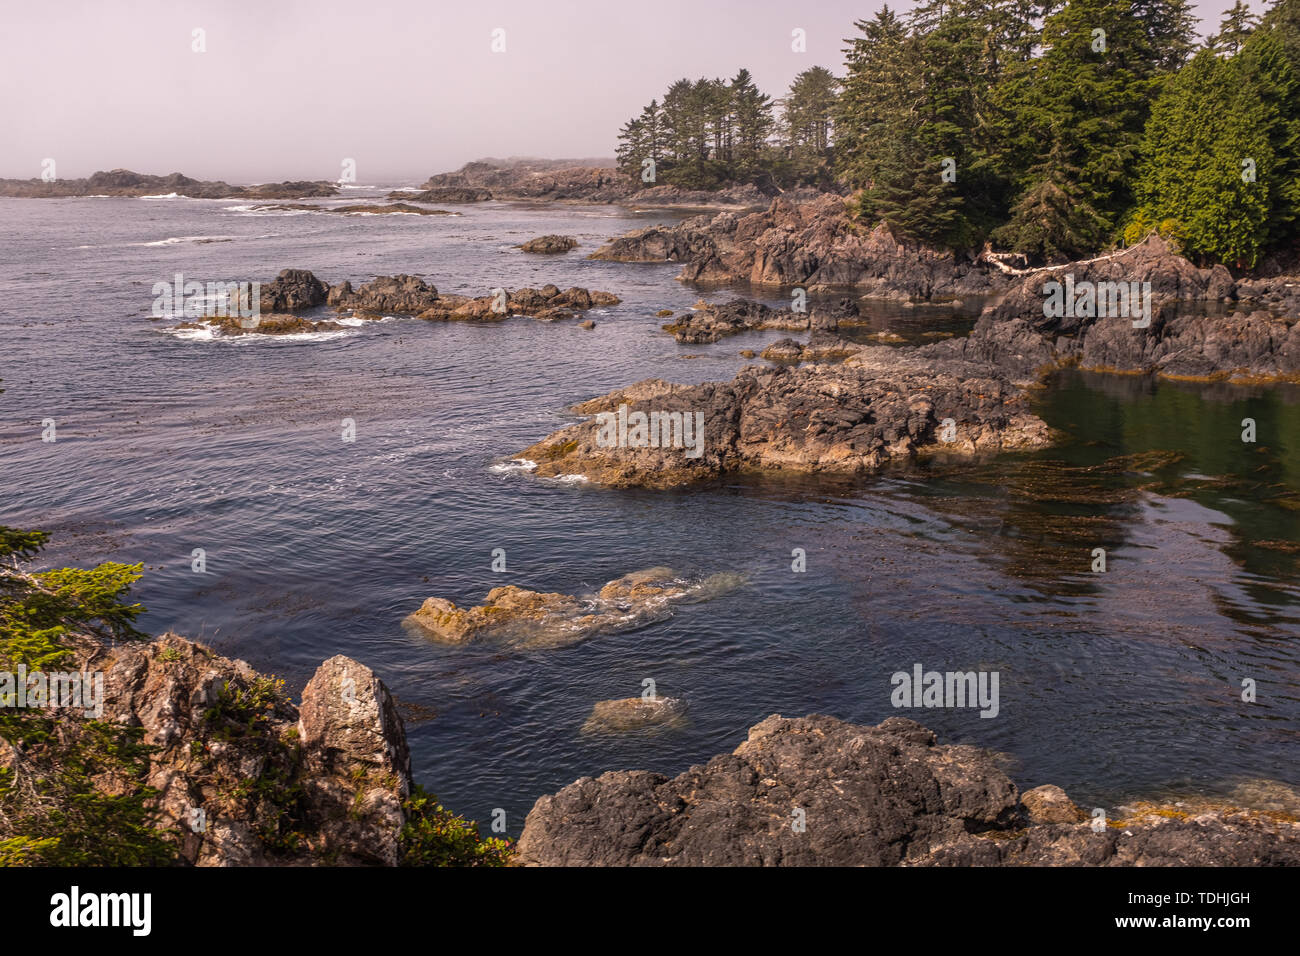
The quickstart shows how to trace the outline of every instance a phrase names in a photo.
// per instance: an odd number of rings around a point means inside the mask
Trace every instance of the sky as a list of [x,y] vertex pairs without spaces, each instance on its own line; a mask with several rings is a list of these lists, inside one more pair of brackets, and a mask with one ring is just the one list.
[[[619,127],[679,77],[730,77],[746,66],[764,92],[780,97],[796,74],[818,64],[842,76],[844,38],[854,33],[853,21],[873,16],[883,0],[317,0],[5,0],[0,13],[0,178],[35,178],[51,158],[58,178],[75,178],[112,167],[241,183],[294,179],[337,180],[347,159],[355,161],[357,183],[415,182],[481,157],[611,157]],[[1231,0],[1194,2],[1202,33],[1212,32]],[[791,49],[794,30],[804,30],[806,51]],[[1260,13],[1265,0],[1249,0]]]

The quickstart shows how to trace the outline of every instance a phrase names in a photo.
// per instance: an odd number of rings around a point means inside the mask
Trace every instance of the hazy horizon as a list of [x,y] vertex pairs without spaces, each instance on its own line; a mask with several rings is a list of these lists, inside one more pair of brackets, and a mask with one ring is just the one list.
[[[338,179],[345,159],[355,160],[358,183],[414,181],[486,156],[554,158],[613,157],[619,127],[679,77],[729,77],[745,66],[763,91],[779,98],[797,73],[819,64],[842,76],[844,39],[884,4],[829,0],[810,6],[772,0],[711,4],[666,0],[644,10],[582,0],[535,3],[507,0],[451,9],[402,0],[379,4],[281,2],[144,0],[122,13],[98,2],[53,2],[9,10],[0,76],[10,94],[0,112],[7,134],[0,146],[0,178],[40,178],[45,158],[54,158],[58,179],[72,179],[115,168],[235,183]],[[1202,35],[1214,31],[1230,0],[1193,3]],[[794,29],[806,31],[806,53],[791,50]],[[505,52],[492,52],[493,30],[505,29]],[[193,30],[203,29],[206,52],[193,52]]]

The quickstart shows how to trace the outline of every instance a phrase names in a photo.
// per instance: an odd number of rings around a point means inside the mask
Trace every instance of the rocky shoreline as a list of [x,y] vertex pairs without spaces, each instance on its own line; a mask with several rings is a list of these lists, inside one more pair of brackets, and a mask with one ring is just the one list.
[[[751,184],[719,190],[688,190],[669,185],[649,186],[633,182],[617,172],[613,165],[593,165],[589,162],[557,160],[522,160],[513,162],[470,162],[455,171],[431,175],[418,194],[392,192],[388,198],[417,201],[470,203],[488,201],[618,204],[634,207],[677,206],[693,208],[741,208],[766,206],[772,197]],[[815,189],[803,188],[786,192],[787,199],[807,200],[824,194]]]
[[[745,471],[793,471],[857,475],[931,453],[970,455],[1046,446],[1054,437],[1028,407],[1026,390],[1061,367],[1199,381],[1247,384],[1300,381],[1300,277],[1286,274],[1235,280],[1225,267],[1198,268],[1155,234],[1132,247],[1096,259],[1035,270],[1009,270],[994,260],[967,263],[895,243],[882,226],[863,239],[852,232],[826,199],[797,208],[778,200],[763,215],[698,217],[672,228],[642,230],[602,247],[591,258],[622,261],[674,259],[684,262],[682,280],[711,279],[820,288],[867,290],[861,299],[986,294],[997,288],[969,335],[923,345],[862,345],[838,336],[839,328],[861,324],[858,303],[846,297],[801,313],[744,300],[698,305],[663,327],[681,343],[700,344],[755,330],[807,331],[807,343],[787,338],[767,347],[762,356],[780,367],[745,367],[733,380],[684,387],[650,379],[573,406],[573,414],[598,417],[564,428],[513,456],[535,462],[537,476],[577,475],[611,487],[671,488]],[[602,442],[599,416],[625,407],[627,416],[704,416],[703,454],[687,457],[679,444],[660,440],[652,423],[648,441]],[[1133,297],[1124,310],[1051,308],[1047,298],[1054,287],[1059,291],[1110,289]]]
[[1300,794],[1286,810],[1251,810],[1206,800],[1138,804],[1097,815],[1076,806],[1058,786],[1040,786],[1023,793],[998,767],[991,753],[971,746],[940,745],[932,732],[908,719],[893,717],[872,728],[818,715],[791,719],[773,715],[753,727],[738,748],[672,778],[644,771],[619,771],[580,779],[555,794],[541,797],[529,814],[518,847],[518,863],[533,866],[1289,866],[1300,864]]
[[[1273,783],[1253,808],[1199,798],[1137,803],[1107,811],[1103,826],[1053,785],[1020,792],[998,767],[994,754],[970,746],[939,745],[931,731],[905,718],[890,718],[877,727],[856,726],[824,715],[790,719],[773,715],[752,728],[740,747],[672,778],[642,771],[615,771],[579,780],[537,800],[526,820],[516,862],[532,866],[612,865],[1034,866],[1295,865],[1300,862],[1300,794]],[[105,721],[138,728],[153,748],[147,784],[157,789],[158,826],[172,835],[182,864],[205,866],[399,866],[414,787],[403,720],[386,686],[369,668],[344,656],[322,663],[294,705],[276,680],[178,635],[165,634],[154,642],[113,647],[83,635],[72,642],[80,668],[105,673]],[[669,733],[686,718],[686,702],[674,697],[597,701],[578,734]],[[14,756],[0,751],[0,767]]]

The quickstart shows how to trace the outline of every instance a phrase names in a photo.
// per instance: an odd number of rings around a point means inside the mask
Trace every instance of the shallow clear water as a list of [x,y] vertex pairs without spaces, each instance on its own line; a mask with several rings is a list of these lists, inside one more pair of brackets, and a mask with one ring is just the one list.
[[[659,308],[685,309],[702,294],[675,281],[677,265],[599,263],[582,258],[604,239],[672,216],[602,207],[478,204],[453,217],[252,214],[237,200],[0,200],[0,522],[55,531],[46,562],[144,561],[145,628],[177,630],[301,686],[321,660],[343,652],[375,668],[404,705],[417,777],[457,811],[484,821],[501,806],[515,834],[535,799],[585,774],[634,767],[673,773],[734,747],[762,716],[820,712],[870,724],[897,713],[919,719],[946,739],[997,748],[1023,788],[1053,781],[1086,803],[1189,790],[1223,794],[1251,776],[1300,783],[1300,640],[1300,391],[1156,384],[1137,378],[1063,375],[1036,397],[1042,415],[1066,436],[1056,448],[974,464],[937,462],[855,483],[796,480],[744,481],[673,493],[608,491],[493,472],[489,466],[570,421],[568,405],[649,376],[687,382],[731,378],[755,351],[787,333],[754,333],[707,346],[680,346],[660,330]],[[202,281],[268,279],[285,267],[310,268],[329,283],[407,271],[455,294],[551,283],[615,291],[624,303],[593,313],[597,329],[518,318],[491,325],[437,324],[402,318],[311,339],[192,340],[166,333],[151,316],[152,286],[179,271]],[[472,605],[501,583],[573,593],[657,564],[688,573],[743,572],[744,587],[641,630],[538,653],[436,646],[404,632],[399,622],[431,594]],[[894,710],[889,676],[918,662],[933,670],[998,670],[1000,715],[982,720],[976,710]],[[595,700],[638,695],[644,679],[690,703],[689,726],[663,734],[584,738],[578,731]],[[970,319],[932,310],[881,310],[873,323],[917,339],[924,329],[962,330]],[[512,246],[551,231],[577,236],[580,249],[560,257],[526,256]],[[1256,417],[1260,441],[1243,445],[1239,422]],[[1091,573],[1093,547],[1107,548],[1108,572]],[[1258,702],[1240,701],[1241,679],[1258,681]],[[190,570],[192,549],[206,549],[208,574]],[[807,549],[807,572],[791,572],[791,549]],[[39,440],[45,418],[56,419],[58,442]],[[491,571],[494,548],[507,550],[507,573]],[[356,420],[357,442],[341,441],[342,419]]]

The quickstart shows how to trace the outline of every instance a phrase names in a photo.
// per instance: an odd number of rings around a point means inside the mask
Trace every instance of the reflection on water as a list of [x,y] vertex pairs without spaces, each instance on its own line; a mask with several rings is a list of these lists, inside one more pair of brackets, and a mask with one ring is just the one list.
[[[942,736],[1000,750],[1022,787],[1056,782],[1081,801],[1113,802],[1161,792],[1264,792],[1260,779],[1299,783],[1300,390],[1154,383],[1140,377],[1062,374],[1034,397],[1041,415],[1065,437],[1054,448],[977,462],[932,461],[858,482],[771,475],[665,494],[558,485],[490,467],[568,421],[568,405],[649,376],[684,382],[730,379],[754,350],[790,333],[749,333],[709,345],[679,346],[660,329],[659,309],[686,310],[702,293],[674,281],[677,265],[590,262],[582,257],[604,239],[657,220],[606,208],[473,206],[461,217],[285,217],[274,222],[214,203],[0,202],[0,329],[7,347],[0,404],[0,521],[56,531],[50,562],[144,561],[145,628],[178,630],[302,686],[321,660],[342,652],[373,666],[403,702],[417,777],[456,810],[484,821],[500,806],[515,834],[534,799],[588,773],[640,767],[674,774],[738,745],[749,726],[771,713],[825,713],[872,724],[892,715],[890,674],[913,668],[998,670],[1001,700],[996,720],[969,710],[906,711]],[[151,285],[180,271],[206,279],[266,278],[282,267],[310,268],[329,281],[410,272],[454,294],[549,283],[613,290],[624,302],[597,315],[597,329],[519,319],[480,327],[393,319],[324,342],[258,341],[236,347],[163,335],[149,318]],[[545,651],[438,645],[404,632],[400,621],[434,594],[471,607],[497,585],[581,594],[636,569],[659,566],[701,577],[731,572],[745,584],[643,627]],[[645,679],[689,704],[690,721],[669,733],[635,737],[580,734],[594,702],[639,695]],[[964,331],[962,312],[882,306],[868,312],[868,331]],[[529,258],[513,246],[545,232],[579,236],[576,254]],[[221,243],[139,244],[192,236],[235,236]],[[59,420],[58,444],[39,442],[40,421]],[[207,550],[208,574],[190,571],[192,548]],[[1242,418],[1255,418],[1258,442],[1241,442]],[[339,441],[343,418],[356,420],[357,442]],[[1241,700],[1242,679],[1258,682],[1258,701]],[[1093,573],[1094,549],[1106,550],[1106,572]],[[496,548],[506,551],[508,572],[492,570]],[[794,549],[806,552],[806,571],[792,571]]]

